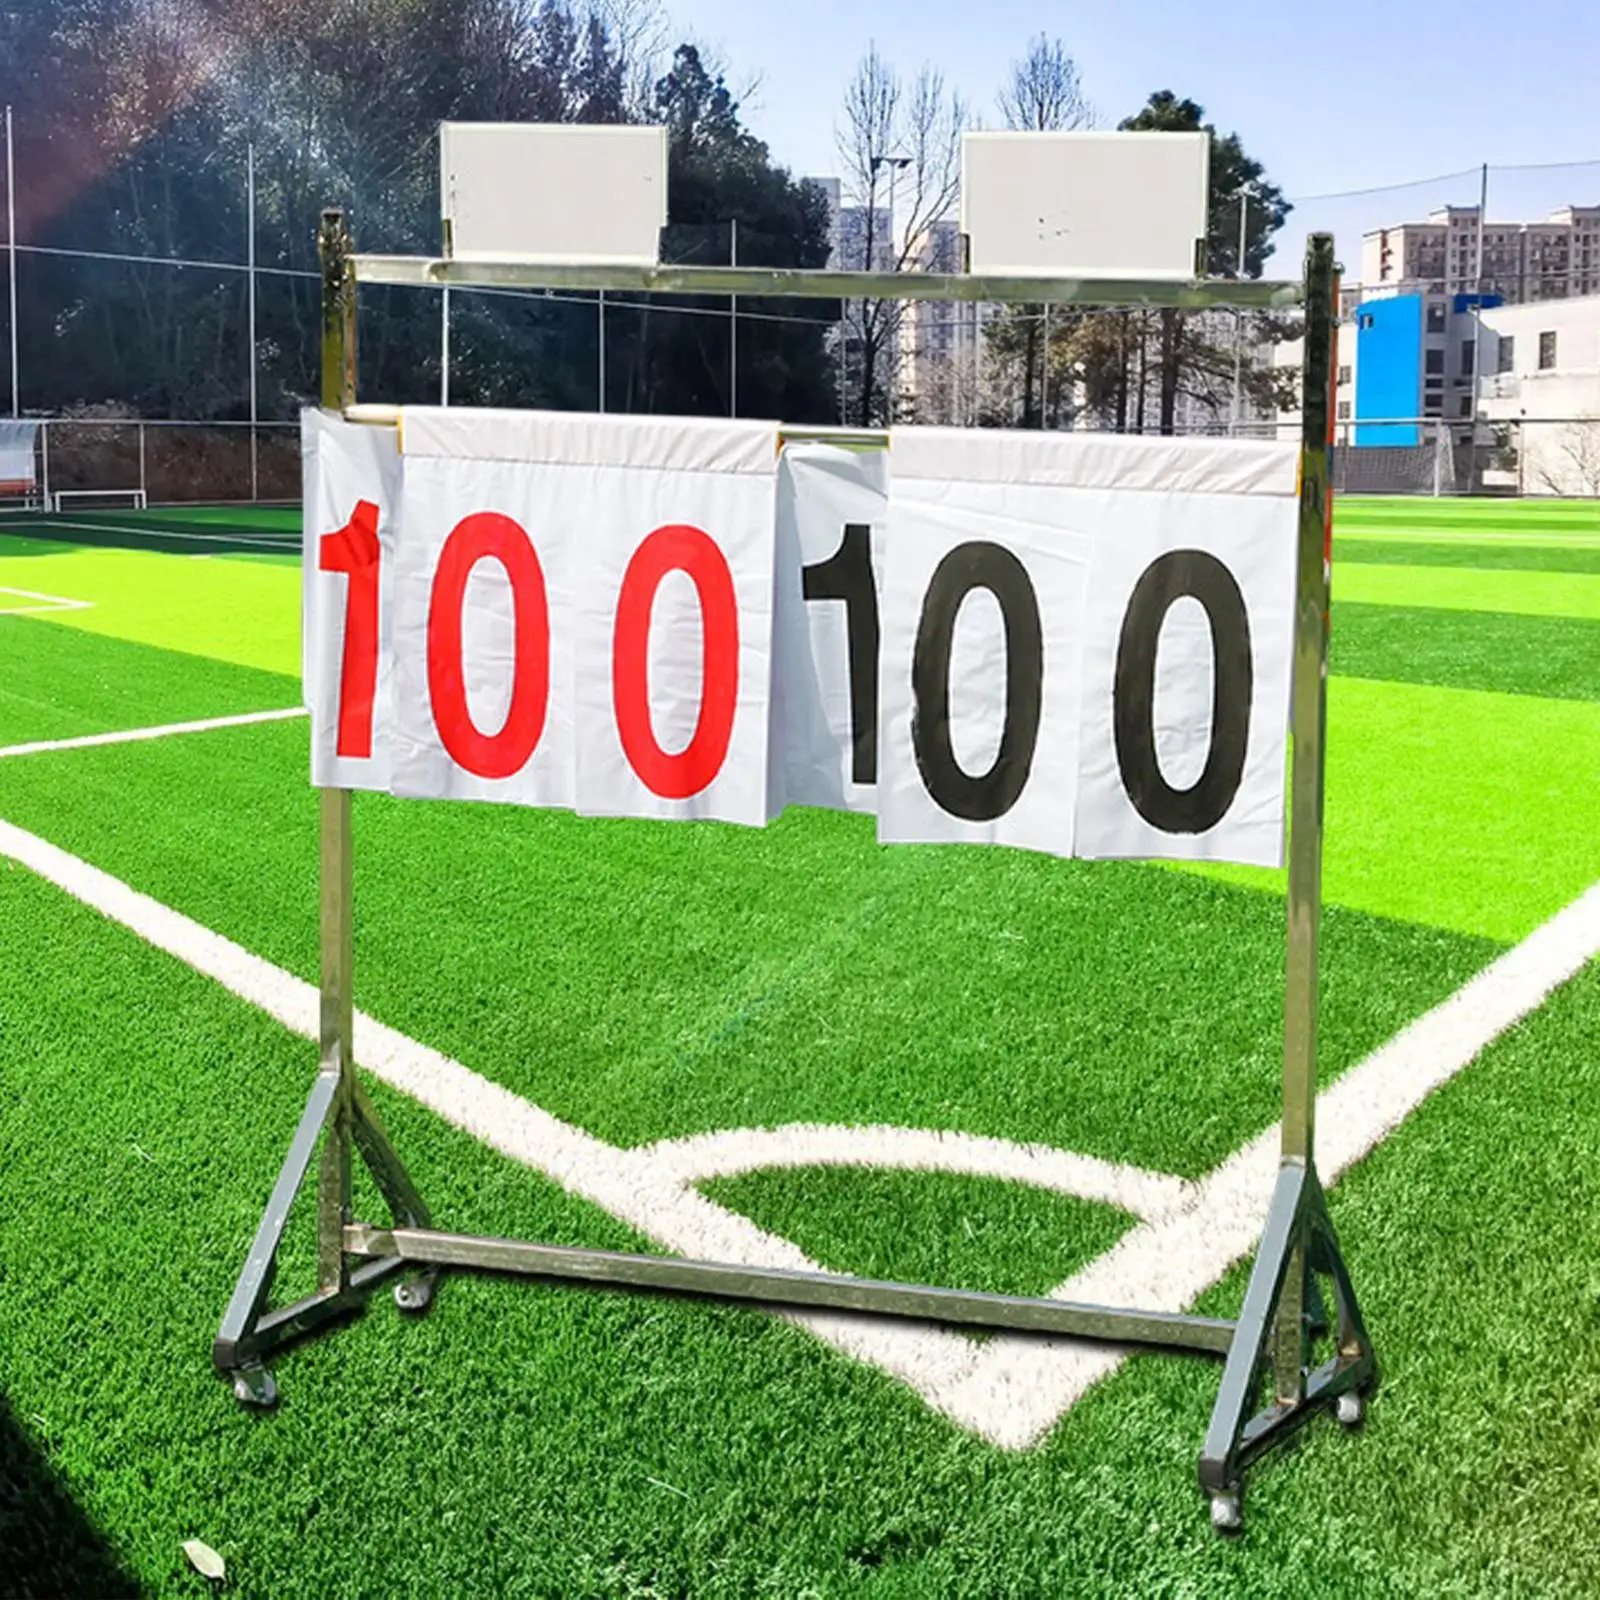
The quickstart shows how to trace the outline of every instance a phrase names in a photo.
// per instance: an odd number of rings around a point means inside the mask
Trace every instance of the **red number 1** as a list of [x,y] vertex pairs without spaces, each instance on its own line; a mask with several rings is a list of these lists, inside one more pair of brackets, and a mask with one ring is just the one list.
[[322,536],[319,545],[319,570],[348,575],[336,752],[339,757],[363,759],[371,757],[373,713],[379,652],[378,621],[380,546],[377,531],[379,512],[375,503],[361,499],[344,528]]

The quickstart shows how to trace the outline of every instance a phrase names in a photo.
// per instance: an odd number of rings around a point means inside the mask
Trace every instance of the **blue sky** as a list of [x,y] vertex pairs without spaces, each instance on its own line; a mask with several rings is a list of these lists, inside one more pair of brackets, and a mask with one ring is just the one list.
[[[782,6],[741,0],[678,0],[669,7],[677,29],[721,49],[737,85],[759,76],[746,121],[798,175],[836,171],[832,130],[844,84],[869,41],[907,73],[928,60],[993,123],[995,92],[1031,35],[1058,35],[1078,61],[1086,92],[1108,125],[1137,109],[1154,89],[1166,88],[1199,101],[1220,128],[1234,130],[1290,197],[1400,183],[1492,164],[1588,162],[1587,168],[1550,172],[1496,172],[1491,176],[1490,218],[1521,221],[1568,202],[1600,204],[1600,0],[1542,0],[1530,6],[1425,0],[1348,0],[1301,6],[1260,0],[1104,0],[1093,6],[1040,5],[1037,0],[794,0]],[[1310,225],[1334,228],[1348,264],[1357,265],[1361,230],[1418,215],[1441,203],[1475,203],[1479,180],[1473,175],[1378,196],[1303,205],[1282,238],[1293,254]]]

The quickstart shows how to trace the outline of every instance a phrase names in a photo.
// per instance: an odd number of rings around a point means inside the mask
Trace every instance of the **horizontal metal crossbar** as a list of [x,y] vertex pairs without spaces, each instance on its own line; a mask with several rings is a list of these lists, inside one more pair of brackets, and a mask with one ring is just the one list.
[[555,1246],[418,1229],[383,1229],[354,1223],[344,1228],[345,1249],[354,1256],[453,1266],[793,1307],[870,1313],[992,1329],[1185,1349],[1226,1356],[1236,1325],[1229,1320],[885,1282],[825,1274]]
[[[873,450],[887,448],[891,439],[888,430],[824,426],[780,426],[776,429],[780,444],[825,443],[849,449]],[[393,427],[400,423],[404,407],[397,404],[373,403],[357,403],[342,408],[342,418],[352,424]]]
[[665,294],[707,294],[781,298],[922,300],[1108,307],[1135,305],[1195,309],[1228,307],[1286,311],[1304,303],[1301,282],[1241,280],[1154,280],[812,270],[676,265],[645,266],[517,261],[490,261],[384,255],[356,255],[351,258],[357,283],[427,287],[510,288]]

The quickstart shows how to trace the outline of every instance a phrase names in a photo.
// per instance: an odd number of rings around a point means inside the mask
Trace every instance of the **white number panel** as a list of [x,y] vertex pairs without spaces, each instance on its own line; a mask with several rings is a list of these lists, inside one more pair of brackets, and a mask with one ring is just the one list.
[[1054,526],[995,516],[950,503],[939,481],[897,480],[890,516],[880,680],[882,765],[878,833],[880,841],[1006,843],[1064,855],[1072,854],[1076,812],[1079,675],[1091,546],[1087,539]]
[[402,518],[405,534],[398,547],[395,581],[395,702],[392,783],[395,794],[569,807],[575,803],[573,638],[576,616],[566,582],[571,527],[560,502],[560,484],[535,464],[493,461],[452,461],[417,455],[406,463]]
[[1071,850],[1076,855],[1228,860],[1281,865],[1297,530],[1296,449],[1271,442],[904,428],[893,435],[894,503],[937,486],[944,503],[1089,541],[1091,574],[1075,673],[1079,684],[1076,823]]
[[764,823],[790,802],[877,813],[880,840],[1002,843],[1066,855],[1281,862],[1297,528],[1296,449],[1270,443],[910,428],[894,430],[887,453],[780,441],[771,423],[418,409],[404,412],[399,435],[307,414],[306,675],[315,781],[415,795],[573,807],[586,814]]
[[302,414],[303,495],[302,665],[304,698],[312,720],[312,783],[318,786],[385,790],[389,785],[389,720],[392,667],[391,628],[393,557],[402,474],[395,429],[349,425],[313,409]]
[[775,595],[775,744],[785,801],[793,804],[870,812],[876,809],[878,753],[878,695],[882,554],[888,503],[888,455],[818,443],[795,443],[784,447],[778,483]]
[[1085,856],[1214,859],[1280,866],[1285,845],[1284,811],[1295,567],[1295,519],[1267,498],[1213,493],[1184,500],[1179,511],[1161,494],[1142,494],[1119,508],[1119,535],[1097,555],[1085,660],[1082,764],[1077,852]]

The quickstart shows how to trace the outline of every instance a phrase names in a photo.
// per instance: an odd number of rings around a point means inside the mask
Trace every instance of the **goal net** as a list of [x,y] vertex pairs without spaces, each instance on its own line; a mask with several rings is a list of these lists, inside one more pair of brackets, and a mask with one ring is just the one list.
[[[1336,493],[1360,495],[1451,495],[1458,491],[1456,462],[1448,428],[1438,421],[1394,429],[1394,434],[1415,433],[1417,443],[1356,442],[1354,430],[1342,430],[1332,452],[1333,483]],[[1368,429],[1360,431],[1377,434],[1381,440],[1382,430]]]

